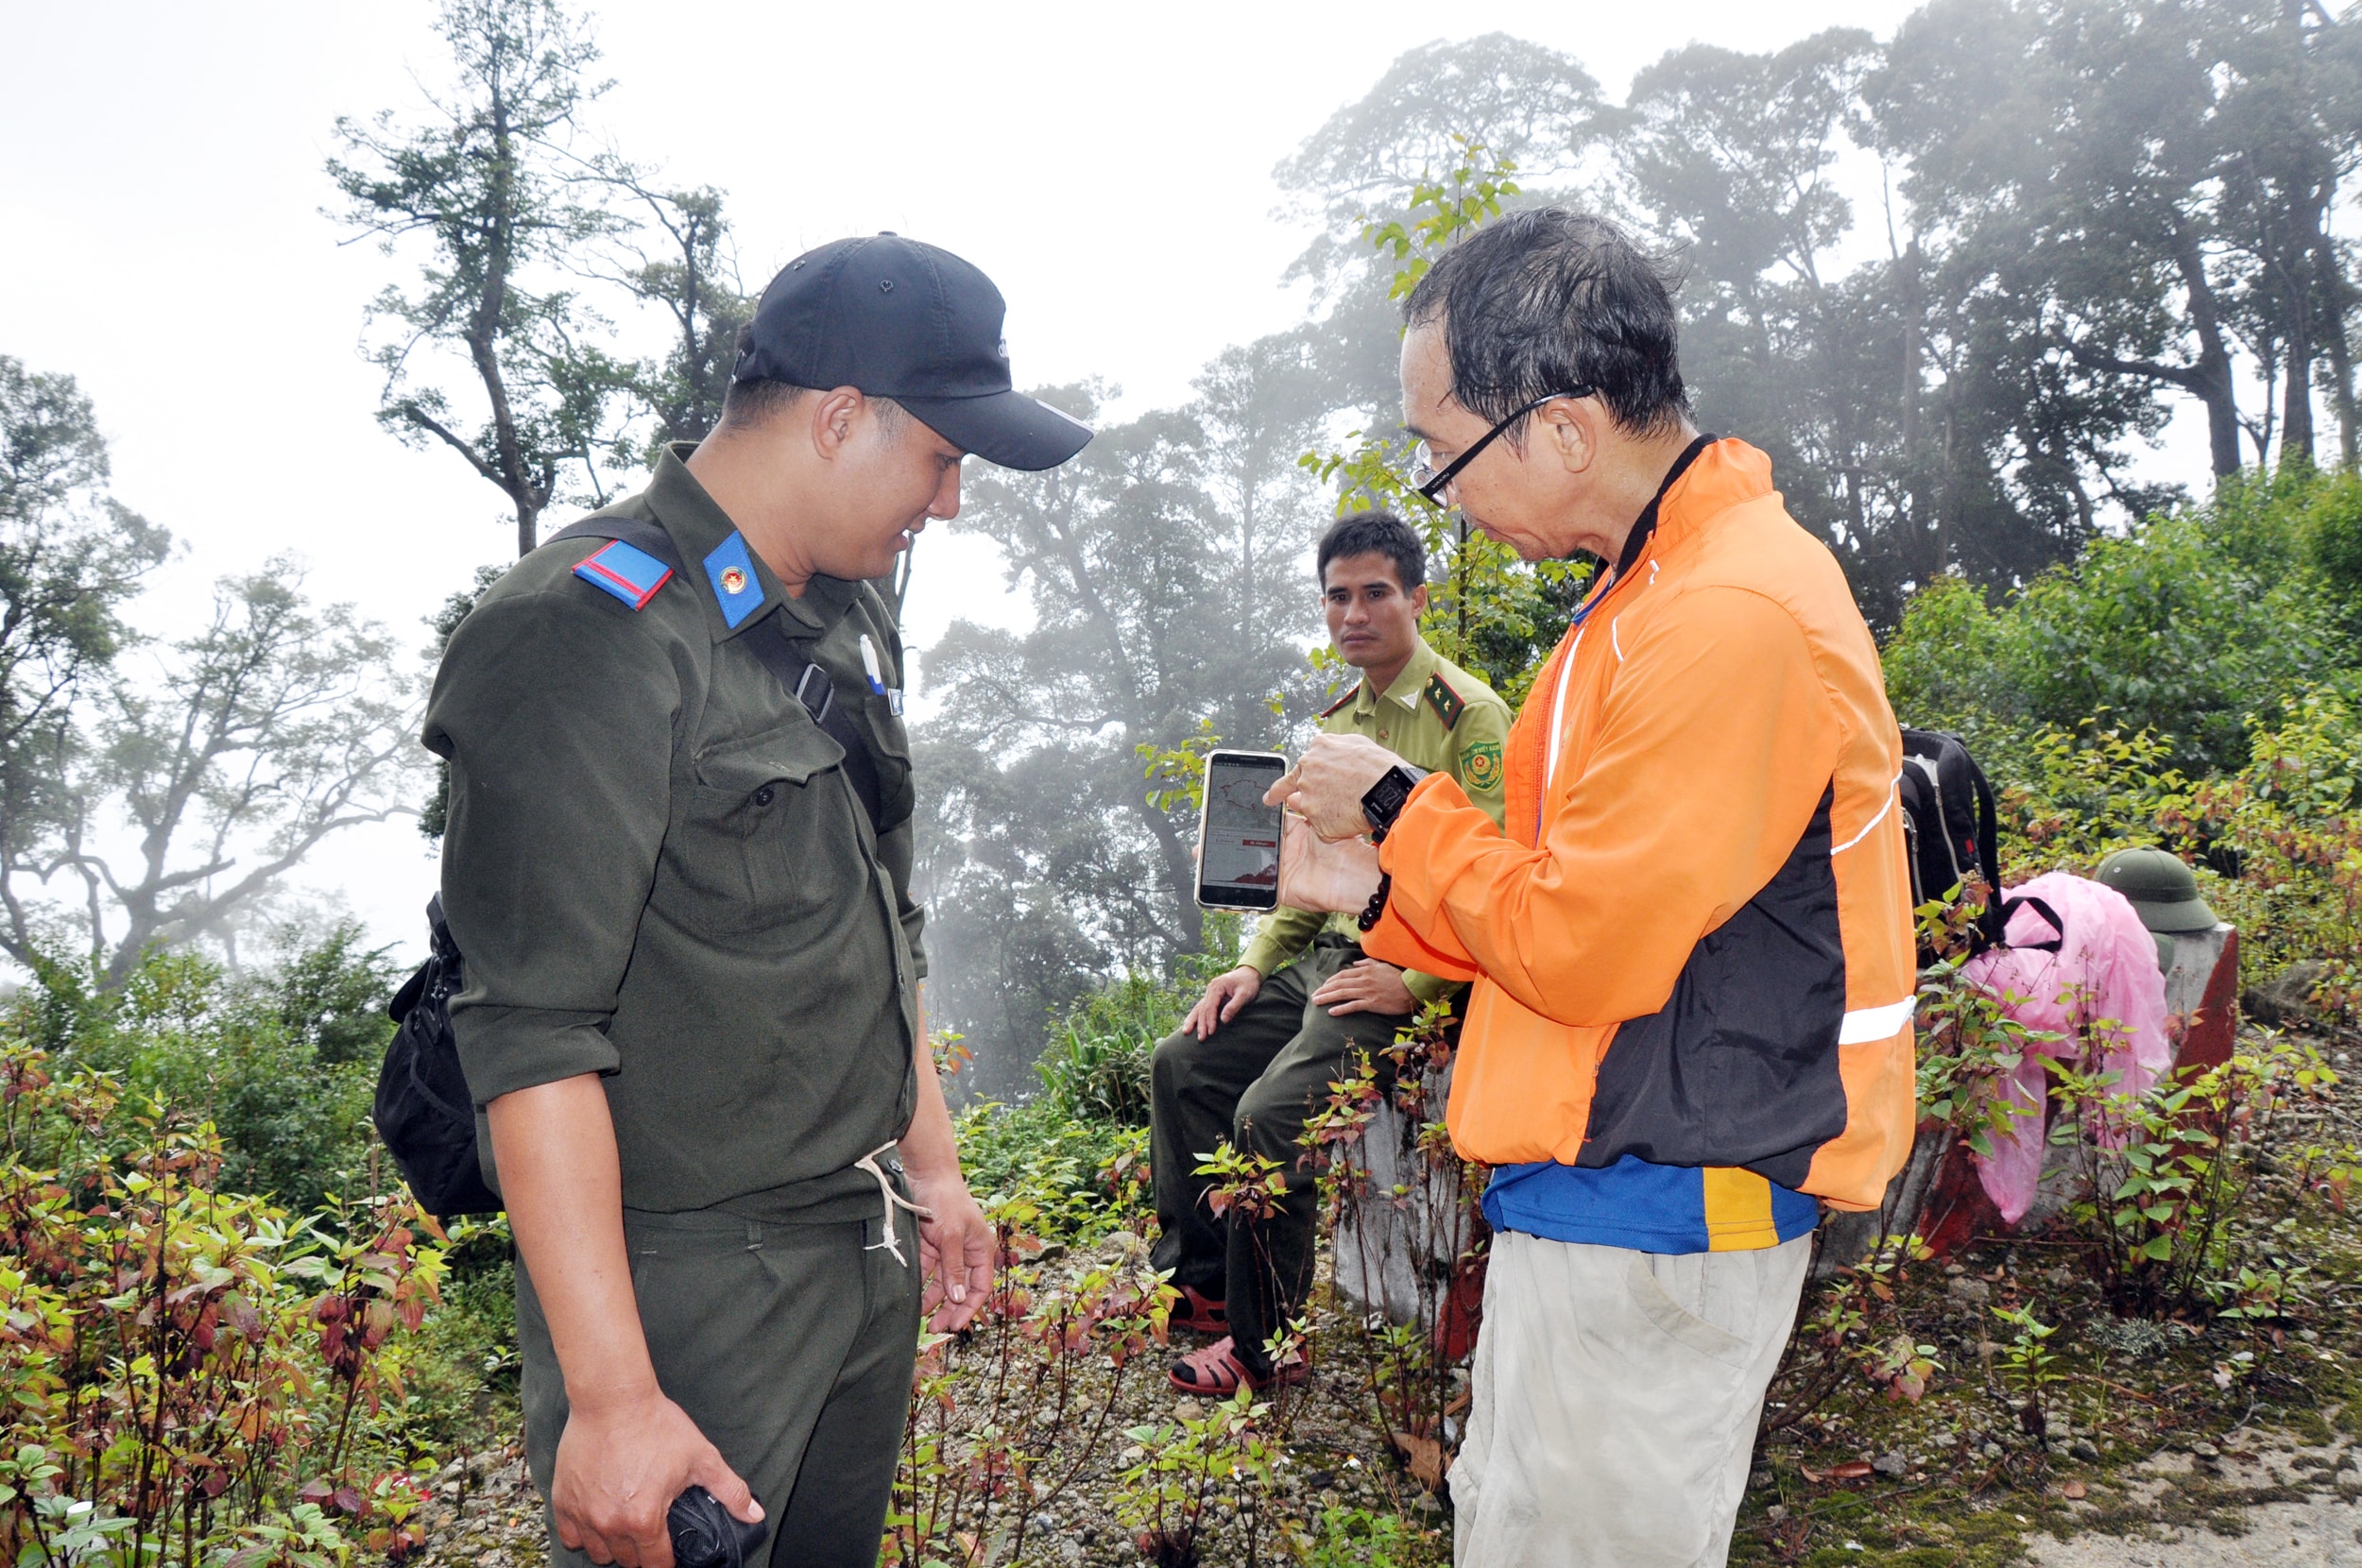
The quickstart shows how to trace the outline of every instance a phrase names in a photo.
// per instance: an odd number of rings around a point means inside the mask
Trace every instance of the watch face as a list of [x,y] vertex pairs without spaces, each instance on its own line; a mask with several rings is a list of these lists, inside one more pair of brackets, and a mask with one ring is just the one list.
[[1399,766],[1389,770],[1363,796],[1364,813],[1375,828],[1388,827],[1398,813],[1407,798],[1410,785]]

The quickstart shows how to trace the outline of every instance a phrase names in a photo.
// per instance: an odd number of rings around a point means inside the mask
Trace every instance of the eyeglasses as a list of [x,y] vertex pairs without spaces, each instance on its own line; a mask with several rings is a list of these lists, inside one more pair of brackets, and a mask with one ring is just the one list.
[[1438,504],[1438,495],[1481,453],[1514,424],[1546,403],[1559,398],[1579,399],[1595,395],[1595,387],[1581,386],[1547,393],[1523,405],[1489,430],[1439,472],[1434,469],[1429,445],[1422,439],[1414,450],[1414,462],[1410,476],[1410,485],[1424,501]]

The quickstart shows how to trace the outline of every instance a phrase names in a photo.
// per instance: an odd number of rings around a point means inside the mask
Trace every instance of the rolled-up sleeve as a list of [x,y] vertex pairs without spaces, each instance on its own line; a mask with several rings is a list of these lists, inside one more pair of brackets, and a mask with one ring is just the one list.
[[465,620],[450,640],[430,701],[423,743],[451,763],[449,809],[440,876],[445,917],[463,956],[466,986],[451,1004],[454,1030],[472,1097],[479,1107],[513,1091],[586,1073],[613,1073],[620,1057],[606,1034],[647,900],[670,814],[674,738],[682,684],[670,654],[621,605],[573,587],[491,597]]

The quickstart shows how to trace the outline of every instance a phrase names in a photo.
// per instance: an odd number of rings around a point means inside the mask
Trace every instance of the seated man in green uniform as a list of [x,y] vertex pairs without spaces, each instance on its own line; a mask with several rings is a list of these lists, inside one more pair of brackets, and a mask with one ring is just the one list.
[[[1157,1045],[1153,1061],[1152,1172],[1162,1233],[1154,1258],[1184,1293],[1174,1325],[1223,1337],[1173,1365],[1171,1381],[1183,1389],[1221,1394],[1302,1376],[1300,1357],[1275,1367],[1265,1344],[1298,1310],[1311,1281],[1317,1178],[1296,1139],[1358,1049],[1377,1055],[1423,1004],[1458,994],[1459,985],[1361,957],[1355,921],[1282,908],[1263,918],[1239,966],[1214,979],[1179,1031]],[[1326,732],[1365,735],[1421,769],[1451,772],[1473,800],[1500,819],[1509,708],[1482,681],[1438,656],[1417,634],[1427,601],[1424,547],[1415,530],[1393,514],[1368,511],[1341,518],[1322,538],[1315,558],[1332,645],[1363,680],[1321,718]],[[1220,1141],[1278,1162],[1287,1189],[1277,1213],[1258,1221],[1216,1219],[1204,1202],[1208,1181],[1194,1170]]]
[[451,764],[440,901],[466,964],[451,1022],[514,1233],[527,1458],[551,1512],[553,1563],[671,1568],[667,1506],[693,1484],[770,1532],[748,1568],[874,1568],[908,1406],[919,1317],[961,1328],[989,1292],[995,1236],[965,1185],[919,1005],[921,911],[910,896],[914,810],[897,622],[873,586],[927,521],[956,513],[963,454],[1037,470],[1072,457],[1091,432],[1012,390],[1000,293],[975,267],[935,247],[884,235],[823,246],[778,274],[745,331],[719,427],[661,455],[647,487],[543,543],[490,588],[452,636],[432,693],[424,741]]

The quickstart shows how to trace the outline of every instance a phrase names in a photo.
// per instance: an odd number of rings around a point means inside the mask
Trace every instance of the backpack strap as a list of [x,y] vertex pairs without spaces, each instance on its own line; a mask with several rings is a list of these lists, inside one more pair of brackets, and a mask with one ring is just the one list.
[[2020,907],[2029,909],[2045,921],[2058,935],[2046,941],[2007,945],[2020,950],[2057,953],[2062,948],[2064,929],[2062,921],[2047,901],[2038,896],[2028,895],[2015,898],[2006,898],[1998,901],[2000,922],[2005,930],[2010,920]]
[[1997,849],[1997,812],[1994,793],[1982,770],[1969,758],[1969,774],[1976,802],[1977,867],[1986,886],[1989,902],[1978,922],[1986,937],[1993,946],[2006,945],[2006,929],[2012,901],[2003,898]]
[[[832,679],[824,667],[806,657],[774,616],[745,634],[749,648],[845,753],[844,773],[870,822],[874,835],[884,831],[882,780],[868,741],[845,706],[837,702]],[[573,538],[618,539],[658,560],[676,575],[682,571],[677,551],[667,530],[652,520],[593,515],[556,533],[546,543]]]
[[876,835],[884,831],[882,780],[869,742],[845,705],[836,701],[832,680],[825,669],[806,657],[774,615],[743,634],[748,647],[806,708],[817,724],[845,750],[844,772]]

